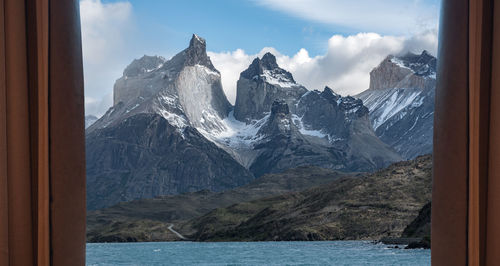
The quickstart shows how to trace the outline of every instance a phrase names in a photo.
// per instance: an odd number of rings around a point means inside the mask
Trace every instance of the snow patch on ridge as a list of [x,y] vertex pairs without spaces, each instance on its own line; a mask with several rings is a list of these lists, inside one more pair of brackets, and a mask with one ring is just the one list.
[[388,97],[381,97],[376,103],[372,105],[373,108],[377,107],[377,108],[381,113],[375,121],[374,120],[373,127],[375,131],[379,126],[383,124],[389,119],[403,109],[412,104],[414,104],[414,100],[420,95],[421,91],[415,91],[408,95],[404,93],[404,89],[399,89],[395,91]]
[[202,133],[210,139],[216,141],[229,147],[240,148],[250,148],[254,142],[259,141],[261,138],[257,136],[257,133],[264,123],[269,119],[269,115],[267,115],[263,118],[259,120],[254,121],[251,123],[247,124],[236,119],[232,110],[224,120],[221,120],[227,130],[221,131],[216,131],[208,132],[203,129],[199,129]]
[[411,70],[413,73],[413,70],[411,68],[406,66],[403,61],[397,58],[398,57],[393,57],[390,59],[390,63],[391,62],[402,68],[405,68]]
[[306,127],[303,123],[302,121],[302,117],[300,117],[294,114],[292,114],[292,120],[299,130],[300,133],[304,135],[312,136],[322,138],[328,138],[328,135],[321,132],[321,130],[314,130],[306,129]]
[[169,111],[163,110],[159,110],[159,112],[172,126],[176,127],[181,130],[185,128],[188,124],[188,123],[185,117],[183,116],[168,112]]
[[272,71],[268,70],[264,70],[262,76],[268,84],[276,85],[282,88],[290,88],[295,86],[299,86],[295,82],[287,78],[284,74],[274,73]]

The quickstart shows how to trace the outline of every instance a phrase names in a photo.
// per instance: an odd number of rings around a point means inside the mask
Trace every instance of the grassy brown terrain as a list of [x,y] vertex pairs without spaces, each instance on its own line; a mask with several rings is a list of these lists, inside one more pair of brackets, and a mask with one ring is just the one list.
[[298,192],[249,201],[214,210],[207,214],[183,224],[180,231],[191,234],[191,239],[199,241],[249,241],[322,240],[351,240],[366,239],[375,240],[385,237],[400,237],[405,227],[417,217],[419,211],[431,198],[431,179],[432,157],[428,155],[419,157],[414,160],[396,163],[375,173],[340,178],[328,184]]
[[144,199],[121,203],[105,209],[87,212],[87,242],[124,242],[147,241],[172,241],[180,239],[167,229],[169,225],[174,224],[174,229],[178,230],[179,225],[189,220],[203,215],[217,208],[227,207],[233,204],[298,191],[331,182],[339,178],[346,177],[352,175],[331,170],[315,167],[304,166],[289,170],[282,173],[265,175],[242,187],[218,193],[206,190],[178,195],[163,196],[151,199]]

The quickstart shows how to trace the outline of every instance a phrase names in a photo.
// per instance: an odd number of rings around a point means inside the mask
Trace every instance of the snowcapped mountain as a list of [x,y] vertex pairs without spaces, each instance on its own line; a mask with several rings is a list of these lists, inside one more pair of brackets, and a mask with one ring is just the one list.
[[257,58],[251,64],[248,69],[242,72],[237,84],[237,97],[234,109],[235,119],[240,121],[257,132],[253,137],[248,138],[246,149],[240,148],[240,158],[244,158],[245,164],[256,176],[271,172],[279,172],[289,168],[304,165],[315,165],[327,168],[355,171],[371,171],[387,165],[395,161],[401,160],[400,156],[387,145],[380,141],[373,131],[368,118],[368,110],[361,101],[350,97],[342,97],[336,94],[328,87],[322,92],[309,90],[294,81],[292,74],[280,68],[276,62],[274,55],[267,53],[261,59]]
[[158,56],[145,56],[132,62],[125,70],[114,86],[114,105],[99,119],[86,130],[88,209],[95,209],[109,206],[117,202],[206,189],[219,191],[240,186],[266,173],[279,172],[302,165],[312,165],[347,171],[372,171],[402,159],[394,150],[379,139],[371,127],[368,109],[361,100],[336,94],[328,87],[321,91],[309,91],[303,86],[295,82],[291,73],[279,67],[273,54],[267,53],[261,58],[256,58],[240,76],[237,85],[237,96],[235,106],[231,106],[222,89],[220,72],[215,68],[206,53],[206,41],[194,34],[188,48],[168,60]]
[[414,158],[418,155],[432,153],[433,120],[436,79],[436,59],[425,50],[419,55],[409,53],[401,57],[389,56],[370,72],[370,85],[369,89],[356,96],[369,108],[371,122],[378,137],[392,147],[407,159]]
[[87,203],[89,209],[102,208],[123,201],[208,189],[218,191],[233,188],[250,182],[255,176],[224,150],[202,135],[200,131],[216,134],[229,131],[224,121],[232,107],[223,92],[219,73],[212,64],[206,53],[206,44],[204,39],[193,34],[189,47],[169,60],[158,57],[146,56],[134,61],[126,68],[122,77],[118,79],[114,87],[114,104],[102,117],[86,130],[87,168]]
[[349,96],[343,97],[333,92],[329,87],[325,87],[322,92],[316,91],[311,91],[301,97],[297,105],[296,122],[299,125],[301,134],[316,136],[324,134],[331,146],[338,150],[341,150],[347,159],[345,168],[353,170],[371,170],[383,167],[393,162],[401,160],[401,156],[383,142],[376,136],[370,123],[368,108],[363,105],[362,101]]
[[300,96],[307,92],[307,89],[301,85],[296,83],[291,73],[279,67],[276,61],[275,56],[270,53],[266,53],[261,59],[255,58],[250,66],[240,74],[240,78],[237,83],[237,93],[234,114],[235,118],[241,121],[249,122],[255,119],[260,119],[270,112],[271,106],[276,99],[284,100],[293,112],[295,107],[295,103]]
[[89,128],[89,132],[99,128],[106,127],[138,113],[158,113],[181,131],[188,126],[199,128],[208,131],[225,131],[226,129],[221,122],[232,108],[223,91],[219,72],[212,64],[206,53],[206,44],[205,40],[194,34],[188,48],[176,55],[171,59],[167,61],[161,57],[155,56],[144,56],[140,59],[134,60],[125,70],[123,76],[116,81],[114,88],[114,105],[93,127]]

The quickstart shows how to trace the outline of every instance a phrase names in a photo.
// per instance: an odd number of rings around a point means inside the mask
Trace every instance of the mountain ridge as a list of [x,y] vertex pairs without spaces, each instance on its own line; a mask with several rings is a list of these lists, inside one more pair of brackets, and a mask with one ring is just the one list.
[[370,112],[370,119],[376,134],[379,138],[397,151],[406,159],[411,159],[423,154],[432,153],[433,120],[436,79],[436,58],[424,50],[420,55],[409,53],[402,56],[388,56],[375,68],[370,73],[370,88],[354,97],[363,100]]
[[[249,182],[254,178],[270,173],[276,173],[298,166],[311,165],[345,171],[374,171],[403,159],[395,150],[380,139],[388,135],[374,131],[371,125],[371,111],[361,100],[348,96],[342,97],[326,86],[323,91],[309,90],[295,81],[292,74],[279,66],[274,55],[267,53],[261,58],[257,58],[241,73],[237,85],[237,98],[234,108],[228,101],[222,89],[221,76],[206,53],[206,41],[193,33],[188,47],[168,60],[158,56],[145,56],[132,62],[115,84],[115,104],[98,120],[86,129],[88,157],[88,196],[91,208],[100,208],[112,205],[120,201],[154,197],[163,193],[170,194],[182,193],[198,189],[226,190]],[[180,160],[187,150],[199,150],[202,170],[177,170],[192,168],[189,164],[194,162]],[[125,184],[144,184],[145,180],[153,180],[158,187],[147,193],[132,191]],[[140,148],[140,158],[129,151],[138,149],[131,137],[140,138],[142,133],[149,140]],[[164,134],[145,126],[137,128],[129,122],[134,120],[140,125],[160,124],[169,131]],[[143,173],[133,171],[131,162],[147,165],[152,169],[141,168]],[[122,165],[123,169],[116,168],[118,156],[125,156],[130,165]],[[176,168],[164,167],[162,157],[171,159],[177,164]],[[115,187],[120,197],[105,193],[102,187]],[[152,145],[157,141],[164,142],[171,140],[161,151]],[[181,188],[184,181],[197,182],[204,185]],[[216,157],[223,158],[222,163],[217,163]],[[412,57],[409,63],[419,61]],[[114,148],[114,154],[105,151]],[[97,190],[101,196],[96,198]],[[230,170],[224,173],[224,167]],[[165,183],[166,178],[171,184]]]

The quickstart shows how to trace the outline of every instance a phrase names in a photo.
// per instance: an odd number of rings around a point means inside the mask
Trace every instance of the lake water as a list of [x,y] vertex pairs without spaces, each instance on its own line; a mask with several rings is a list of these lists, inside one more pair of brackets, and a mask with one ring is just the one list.
[[138,243],[93,243],[87,244],[87,265],[420,265],[430,265],[430,250],[414,250],[394,249],[382,244],[375,244],[365,241],[323,241],[321,242],[222,242],[210,243],[188,242],[160,242]]

